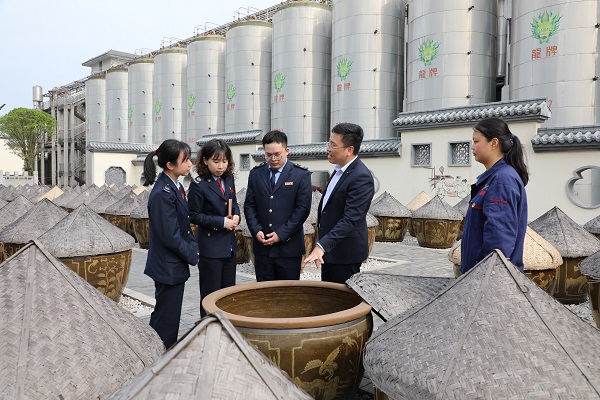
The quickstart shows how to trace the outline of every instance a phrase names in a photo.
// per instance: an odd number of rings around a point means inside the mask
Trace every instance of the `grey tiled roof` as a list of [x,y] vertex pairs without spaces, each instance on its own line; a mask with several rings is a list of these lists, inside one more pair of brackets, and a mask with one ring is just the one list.
[[222,134],[206,135],[200,139],[195,143],[199,146],[201,146],[207,142],[212,139],[220,139],[227,143],[233,143],[252,142],[259,141],[262,137],[262,130],[256,129],[258,130],[253,130],[233,132],[223,133]]
[[137,143],[108,142],[103,142],[93,141],[87,143],[87,150],[91,152],[97,151],[104,152],[130,153],[147,154],[156,149],[159,145],[152,145]]
[[507,121],[524,120],[536,120],[542,122],[551,116],[551,113],[545,98],[530,99],[500,102],[485,103],[477,105],[411,112],[399,113],[398,118],[392,121],[397,130],[404,131],[430,128],[444,126],[469,125],[473,125],[479,120],[492,117],[496,117],[501,118]]
[[[401,144],[399,138],[389,138],[385,139],[380,139],[366,140],[362,142],[359,154],[362,157],[398,156],[400,156]],[[326,151],[327,142],[297,145],[290,145],[290,151],[288,158],[292,160],[305,160],[309,158],[314,159],[327,159],[327,149]],[[258,151],[252,154],[252,158],[256,161],[264,161],[264,152],[261,147]]]
[[538,129],[537,133],[531,140],[534,151],[538,152],[547,151],[582,150],[600,150],[600,126],[580,126],[578,127],[570,127],[556,128]]

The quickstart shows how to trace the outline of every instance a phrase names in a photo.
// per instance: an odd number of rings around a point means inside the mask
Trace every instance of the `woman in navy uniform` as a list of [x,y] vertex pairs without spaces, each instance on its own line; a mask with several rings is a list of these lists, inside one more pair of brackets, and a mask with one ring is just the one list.
[[472,150],[475,160],[485,165],[486,171],[478,177],[477,182],[471,187],[471,199],[464,226],[461,247],[461,272],[464,273],[471,269],[494,249],[499,249],[515,265],[523,271],[523,253],[524,241],[527,225],[527,198],[524,186],[528,183],[529,177],[520,140],[510,130],[505,122],[496,118],[481,120],[474,128]]
[[[219,289],[235,285],[237,244],[234,229],[238,224],[240,219],[240,211],[237,202],[233,174],[234,164],[231,151],[226,143],[218,139],[212,139],[203,145],[196,156],[195,167],[199,176],[193,181],[190,187],[189,199],[190,203],[190,221],[198,226],[197,237],[200,256],[198,265],[200,278],[199,280],[201,301],[209,294]],[[206,314],[200,303],[201,315],[203,318]]]
[[[155,183],[148,200],[148,207],[150,231],[150,240],[147,260],[144,272],[155,281],[155,292],[156,304],[150,319],[150,326],[155,329],[161,338],[167,349],[177,340],[185,283],[190,276],[189,265],[195,265],[198,261],[198,246],[190,232],[190,226],[187,203],[182,185],[178,182],[178,178],[189,174],[191,166],[190,156],[191,152],[189,145],[183,142],[172,139],[168,139],[161,144],[156,151],[149,153],[144,162],[145,187]],[[153,159],[156,154],[159,165],[164,171],[156,178],[156,167]]]

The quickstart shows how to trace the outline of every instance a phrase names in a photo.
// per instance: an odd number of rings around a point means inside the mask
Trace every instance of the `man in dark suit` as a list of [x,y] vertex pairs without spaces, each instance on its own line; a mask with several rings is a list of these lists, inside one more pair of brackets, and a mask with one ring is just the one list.
[[330,179],[318,209],[318,228],[319,240],[310,255],[305,258],[304,265],[314,261],[318,268],[322,264],[321,280],[326,281],[343,283],[354,274],[359,272],[361,263],[368,258],[368,240],[366,216],[374,194],[374,180],[369,170],[357,156],[363,137],[363,131],[360,126],[350,123],[340,123],[333,128],[327,148],[329,162],[334,164],[334,172]]
[[287,136],[282,131],[271,131],[264,136],[262,141],[267,162],[260,164],[251,170],[244,205],[244,212],[248,227],[253,237],[254,262],[257,281],[282,280],[298,280],[300,276],[302,254],[305,254],[303,224],[309,215],[311,203],[311,188],[310,172],[304,166],[288,162],[287,157],[290,150],[287,146]]

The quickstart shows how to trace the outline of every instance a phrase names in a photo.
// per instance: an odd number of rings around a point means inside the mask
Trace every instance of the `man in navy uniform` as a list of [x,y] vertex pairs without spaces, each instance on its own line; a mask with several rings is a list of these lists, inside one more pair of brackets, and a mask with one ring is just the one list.
[[311,203],[311,187],[310,172],[303,166],[289,162],[287,158],[290,150],[287,146],[287,135],[281,131],[271,131],[264,135],[262,142],[267,162],[260,164],[252,169],[249,176],[246,197],[244,204],[244,212],[247,224],[253,238],[254,263],[257,281],[282,280],[299,280],[302,256],[305,252],[303,225],[309,215]]
[[348,123],[340,123],[333,128],[327,148],[329,162],[334,164],[334,170],[320,203],[318,211],[318,229],[319,239],[312,252],[304,259],[304,265],[314,261],[318,268],[322,263],[321,280],[326,281],[343,283],[354,274],[359,272],[362,262],[368,258],[368,238],[366,216],[374,194],[374,180],[368,168],[357,156],[363,137],[363,130],[359,125]]

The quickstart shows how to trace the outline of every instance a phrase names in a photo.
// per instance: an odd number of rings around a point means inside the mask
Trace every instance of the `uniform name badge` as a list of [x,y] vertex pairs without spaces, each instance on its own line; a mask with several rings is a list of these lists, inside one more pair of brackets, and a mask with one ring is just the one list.
[[290,186],[294,184],[294,182],[285,182],[284,185],[286,186]]

